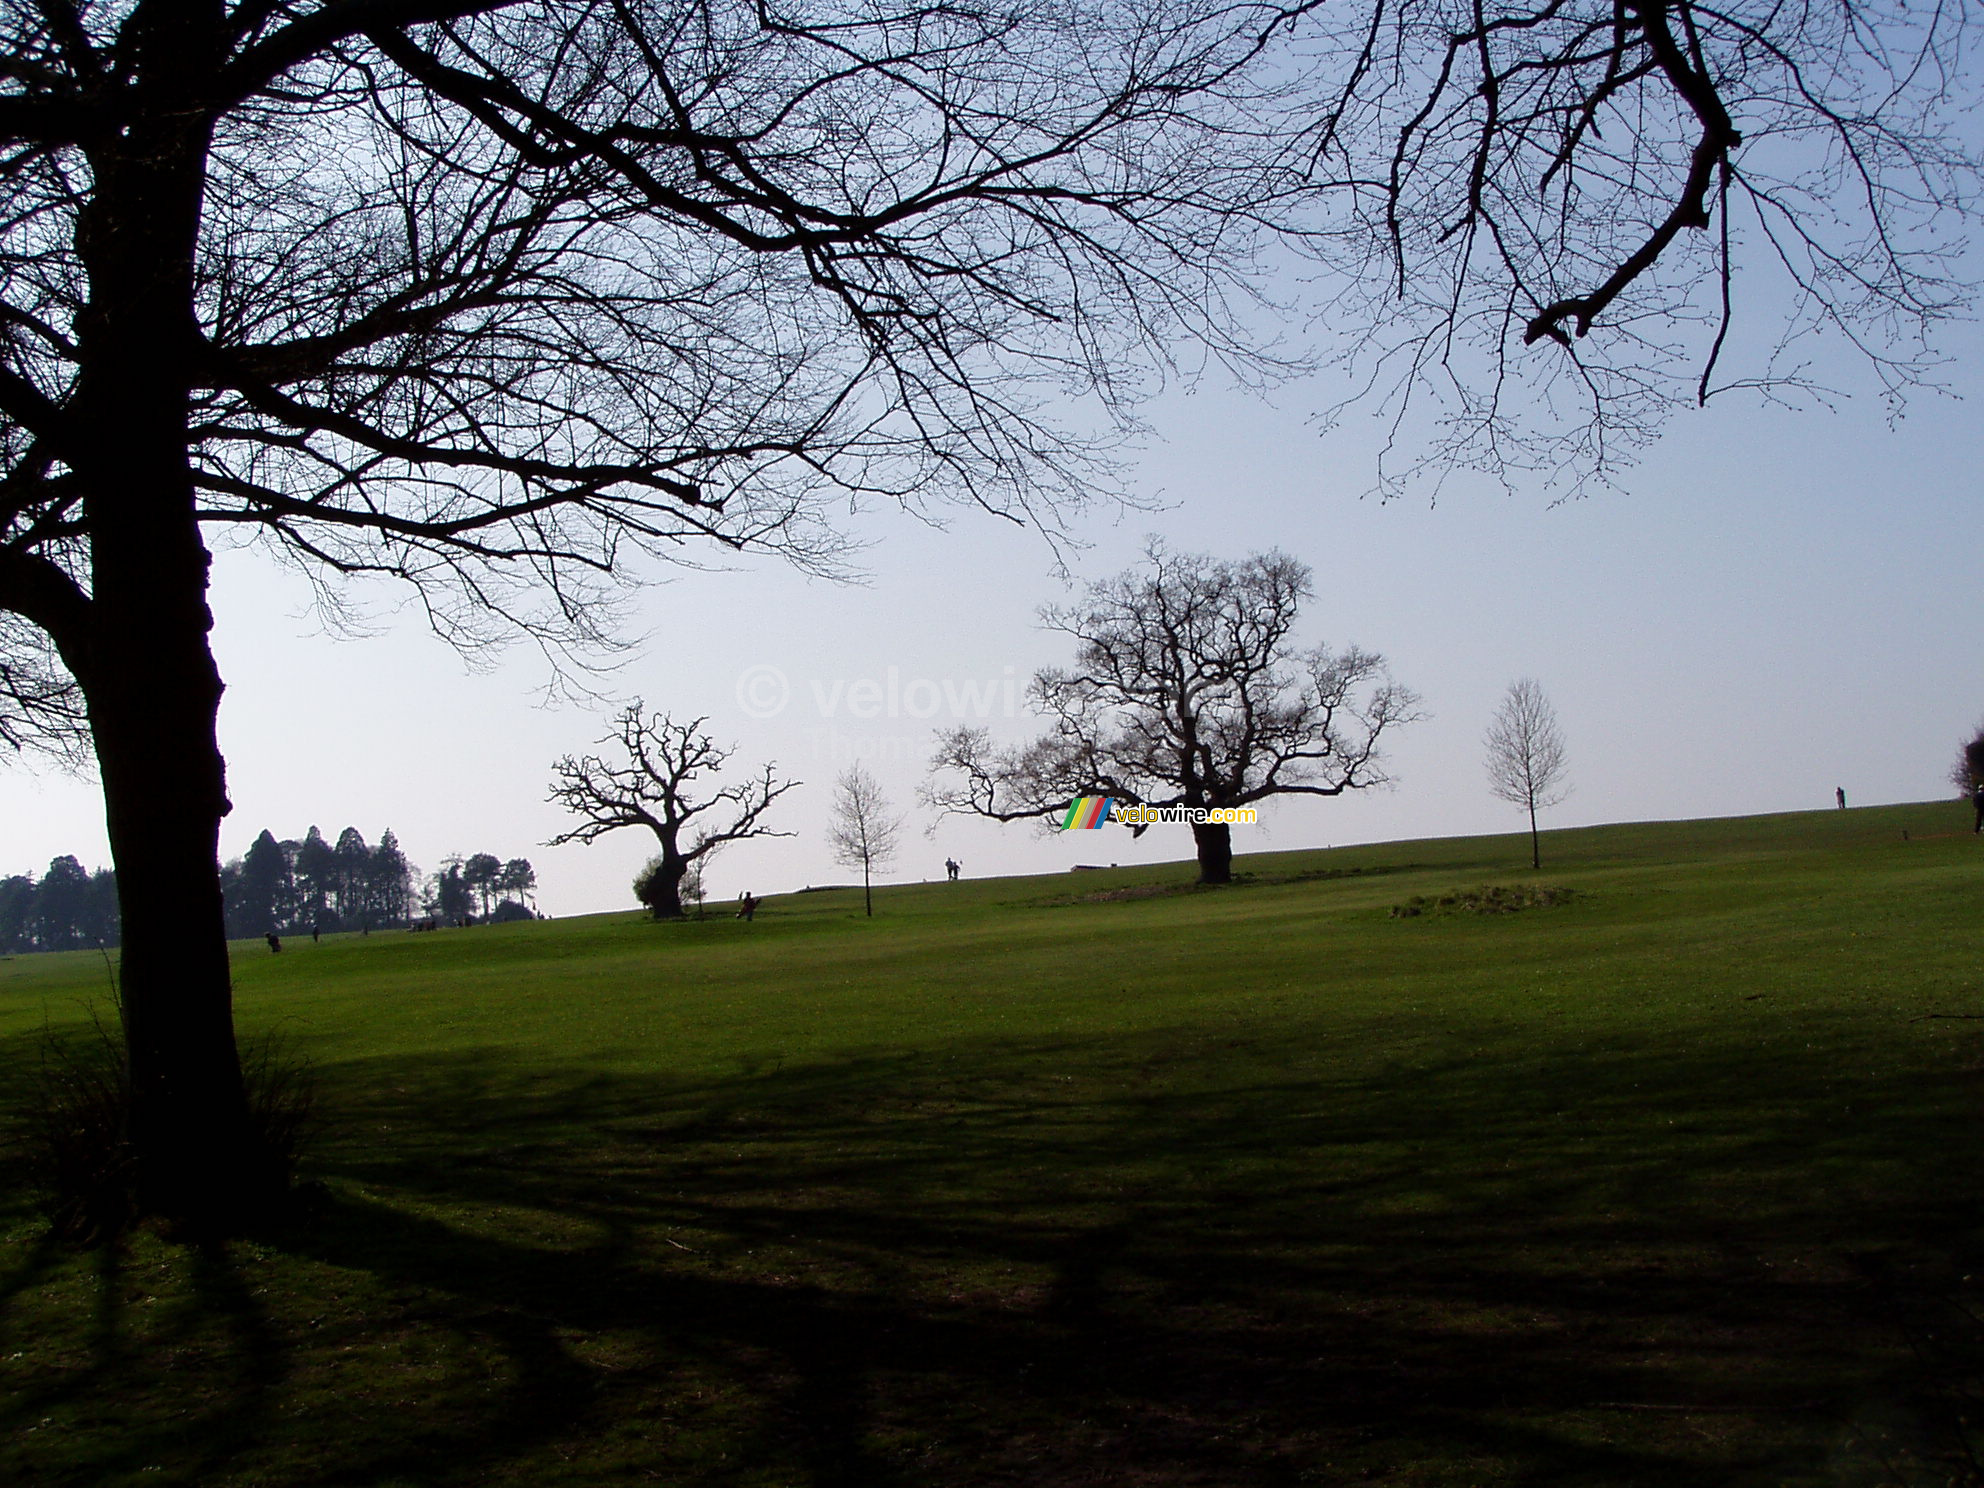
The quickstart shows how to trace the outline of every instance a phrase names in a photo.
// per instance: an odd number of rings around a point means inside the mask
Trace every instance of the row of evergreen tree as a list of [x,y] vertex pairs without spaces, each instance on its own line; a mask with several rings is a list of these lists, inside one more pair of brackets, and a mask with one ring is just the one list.
[[241,858],[222,866],[222,885],[231,938],[406,927],[421,918],[460,924],[473,919],[497,920],[534,918],[535,871],[527,859],[504,860],[488,853],[449,858],[431,878],[424,878],[404,855],[390,828],[373,847],[356,828],[347,826],[332,845],[314,824],[302,840],[279,841],[266,829]]
[[278,840],[265,828],[242,857],[222,866],[221,879],[229,938],[404,926],[416,914],[418,875],[401,850],[391,829],[383,833],[377,846],[369,846],[357,828],[346,827],[333,846],[314,824],[302,840]]
[[[279,840],[265,829],[242,857],[224,864],[221,873],[227,929],[231,939],[406,927],[422,920],[453,923],[534,918],[536,877],[529,859],[504,860],[487,853],[448,858],[438,872],[425,877],[407,860],[390,828],[371,846],[355,828],[347,827],[332,845],[314,825],[301,840]],[[55,858],[42,878],[27,874],[0,878],[0,954],[113,947],[119,942],[116,882],[112,869],[87,870],[73,855]]]
[[118,944],[118,914],[114,873],[107,869],[87,870],[75,856],[65,855],[54,859],[40,880],[27,873],[0,878],[0,954],[9,955],[36,951],[85,949]]

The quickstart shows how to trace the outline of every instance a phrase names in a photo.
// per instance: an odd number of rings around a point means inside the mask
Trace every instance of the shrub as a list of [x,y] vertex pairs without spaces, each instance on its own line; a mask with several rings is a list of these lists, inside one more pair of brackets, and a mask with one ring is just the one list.
[[[87,1247],[111,1241],[139,1218],[136,1156],[128,1137],[131,1097],[124,1043],[116,1032],[95,1019],[93,1033],[80,1038],[46,1037],[37,1086],[28,1103],[25,1147],[30,1178],[56,1237]],[[268,1180],[267,1192],[286,1195],[291,1191],[299,1158],[315,1126],[315,1080],[309,1061],[291,1051],[280,1035],[271,1033],[243,1047],[242,1064],[252,1123],[251,1137]]]
[[1576,897],[1573,890],[1560,886],[1537,884],[1511,886],[1487,886],[1470,890],[1456,890],[1440,896],[1416,896],[1390,909],[1392,918],[1468,913],[1477,914],[1505,914],[1533,908],[1561,905]]

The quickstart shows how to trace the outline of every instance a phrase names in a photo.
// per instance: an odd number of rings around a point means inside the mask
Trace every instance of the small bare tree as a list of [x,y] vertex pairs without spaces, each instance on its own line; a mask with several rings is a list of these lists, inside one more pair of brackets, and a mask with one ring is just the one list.
[[1541,868],[1536,812],[1561,802],[1571,792],[1562,782],[1565,770],[1565,745],[1555,714],[1538,681],[1524,677],[1511,685],[1485,736],[1488,773],[1494,795],[1528,811],[1532,843],[1532,868]]
[[903,817],[893,814],[877,780],[858,762],[842,773],[836,782],[830,843],[837,863],[862,870],[866,914],[872,916],[872,870],[890,863],[897,851]]
[[[733,752],[717,746],[704,730],[704,717],[679,724],[666,714],[645,717],[638,698],[617,716],[615,729],[601,743],[617,746],[626,763],[612,762],[598,756],[565,757],[556,762],[550,800],[583,818],[580,825],[549,840],[551,846],[577,841],[589,844],[608,832],[633,825],[649,829],[658,839],[659,853],[637,881],[637,892],[657,920],[683,916],[681,889],[686,875],[721,846],[749,838],[792,835],[760,824],[766,809],[800,782],[778,779],[770,762],[753,778],[715,790],[699,802],[689,794],[694,783],[720,773]],[[712,810],[720,815],[697,822]]]

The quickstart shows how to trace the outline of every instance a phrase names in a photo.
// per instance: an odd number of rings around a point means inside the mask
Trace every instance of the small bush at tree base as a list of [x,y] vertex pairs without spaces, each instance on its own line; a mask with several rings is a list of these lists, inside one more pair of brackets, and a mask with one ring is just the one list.
[[[29,1177],[55,1237],[87,1248],[107,1243],[139,1218],[136,1150],[129,1137],[130,1085],[122,1037],[98,1021],[92,1034],[81,1039],[46,1039],[38,1084],[27,1108],[25,1146]],[[242,1049],[243,1074],[249,1099],[252,1145],[271,1192],[290,1193],[301,1153],[314,1129],[315,1079],[310,1064],[273,1032]]]
[[1440,896],[1415,896],[1389,910],[1392,918],[1470,913],[1475,914],[1506,914],[1528,909],[1561,905],[1576,897],[1573,890],[1560,886],[1536,884],[1509,886],[1489,886],[1468,890],[1456,890]]

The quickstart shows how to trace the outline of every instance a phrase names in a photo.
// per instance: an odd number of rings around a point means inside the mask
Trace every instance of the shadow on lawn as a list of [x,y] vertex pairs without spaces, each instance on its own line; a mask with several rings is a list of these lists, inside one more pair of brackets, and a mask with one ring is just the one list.
[[[335,1197],[314,1227],[274,1242],[330,1322],[278,1315],[221,1252],[194,1253],[190,1279],[209,1316],[177,1338],[199,1382],[197,1421],[163,1481],[323,1484],[662,1481],[687,1485],[1292,1485],[1357,1481],[1609,1485],[1876,1481],[1880,1456],[1934,1455],[1931,1427],[1897,1388],[1907,1360],[1870,1266],[1911,1246],[1956,1245],[1977,1187],[1931,1159],[1962,1101],[1778,1065],[1770,1075],[1618,1051],[1524,1089],[1511,1069],[1456,1058],[1378,1080],[1291,1073],[1264,1060],[1253,1083],[1190,1091],[1191,1049],[1117,1044],[987,1048],[761,1073],[699,1088],[581,1069],[527,1073],[497,1054],[341,1066],[326,1096],[346,1135],[319,1158]],[[115,1275],[103,1277],[94,1366],[0,1409],[7,1428],[132,1375]],[[172,1432],[141,1430],[107,1425],[91,1483],[160,1459]]]

